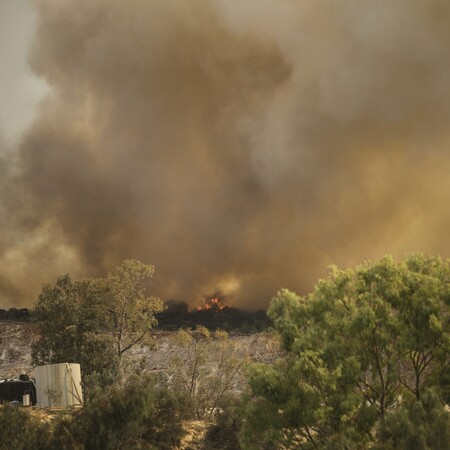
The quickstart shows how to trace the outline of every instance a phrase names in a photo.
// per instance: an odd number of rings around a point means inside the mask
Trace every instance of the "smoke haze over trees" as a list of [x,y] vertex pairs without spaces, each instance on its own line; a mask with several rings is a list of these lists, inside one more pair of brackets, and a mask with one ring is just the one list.
[[347,267],[367,258],[413,251],[450,255],[449,222],[450,169],[449,142],[450,4],[442,0],[323,1],[259,0],[122,1],[118,0],[36,0],[37,29],[29,54],[30,67],[50,88],[39,106],[34,121],[14,150],[1,152],[0,245],[0,306],[30,306],[44,282],[52,282],[58,273],[69,272],[79,277],[105,274],[111,266],[129,258],[152,261],[158,270],[153,292],[159,296],[195,302],[206,293],[219,289],[240,306],[264,307],[281,285],[301,293],[308,291],[330,262]]

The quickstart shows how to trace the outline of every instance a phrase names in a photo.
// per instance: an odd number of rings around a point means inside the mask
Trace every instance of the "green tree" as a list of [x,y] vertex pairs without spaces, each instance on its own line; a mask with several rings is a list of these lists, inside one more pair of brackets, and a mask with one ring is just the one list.
[[126,260],[119,266],[115,266],[107,277],[106,282],[108,293],[105,304],[108,318],[108,328],[115,342],[116,352],[119,363],[119,370],[123,372],[123,355],[130,349],[138,344],[148,343],[149,333],[152,328],[157,322],[154,314],[163,310],[163,302],[159,298],[146,296],[147,283],[154,274],[154,266],[145,264],[135,260]]
[[35,365],[66,362],[76,362],[80,364],[85,388],[89,390],[101,379],[104,384],[110,382],[118,377],[123,378],[123,357],[126,352],[139,343],[146,343],[152,327],[156,324],[155,313],[162,310],[162,301],[145,295],[148,280],[153,276],[154,267],[134,260],[128,260],[113,269],[107,277],[102,279],[89,279],[81,281],[73,281],[69,275],[59,277],[54,287],[45,284],[32,313],[34,319],[40,326],[40,339],[32,345],[32,360]]
[[450,416],[446,410],[442,407],[442,402],[439,396],[434,389],[425,388],[422,393],[419,400],[415,399],[404,403],[402,408],[398,408],[391,413],[388,417],[386,431],[386,440],[381,445],[375,446],[376,450],[394,450],[398,449],[419,450],[448,450],[450,446]]
[[388,442],[396,442],[398,450],[412,448],[403,440],[396,440],[396,434],[405,429],[392,424],[417,422],[418,411],[426,411],[421,395],[429,399],[431,390],[434,394],[432,412],[441,420],[430,424],[430,436],[435,435],[437,423],[444,423],[448,418],[448,412],[444,408],[448,401],[450,356],[450,262],[414,254],[397,265],[390,256],[375,264],[366,263],[353,270],[342,271],[332,267],[328,279],[320,280],[310,295],[302,297],[283,289],[273,300],[268,313],[281,337],[286,356],[273,366],[255,365],[249,370],[249,381],[254,399],[248,403],[246,424],[242,436],[248,448],[290,448],[345,449],[388,448]]
[[34,365],[49,364],[67,362],[75,362],[80,364],[83,373],[84,387],[89,389],[97,376],[106,381],[110,381],[115,377],[118,367],[118,360],[114,351],[112,338],[105,332],[107,325],[107,319],[104,308],[105,287],[96,280],[73,281],[69,275],[65,275],[58,278],[54,287],[45,284],[33,310],[33,318],[39,325],[41,338],[32,345],[32,361]]

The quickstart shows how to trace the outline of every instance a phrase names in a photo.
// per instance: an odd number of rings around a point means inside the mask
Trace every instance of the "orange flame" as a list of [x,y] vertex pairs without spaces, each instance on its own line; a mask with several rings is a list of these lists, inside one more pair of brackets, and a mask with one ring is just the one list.
[[218,297],[217,296],[210,299],[202,306],[196,306],[196,310],[198,311],[207,310],[212,310],[219,311],[224,309],[225,307],[226,306],[222,305],[222,300]]

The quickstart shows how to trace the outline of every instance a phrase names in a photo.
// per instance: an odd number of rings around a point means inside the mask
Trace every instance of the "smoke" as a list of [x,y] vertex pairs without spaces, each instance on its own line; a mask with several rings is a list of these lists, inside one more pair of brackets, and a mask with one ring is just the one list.
[[76,276],[102,274],[124,258],[136,258],[156,265],[155,292],[165,298],[178,298],[194,303],[206,293],[221,289],[234,304],[251,308],[265,306],[281,286],[304,292],[310,289],[331,262],[345,267],[390,253],[400,258],[405,252],[422,251],[449,257],[450,185],[449,121],[450,117],[450,4],[443,0],[382,0],[374,3],[357,0],[186,0],[65,0],[35,0],[39,24],[30,53],[31,69],[51,87],[32,126],[23,134],[19,148],[2,163],[2,218],[0,295],[5,304],[31,304],[44,282],[52,282],[55,275],[70,272]]

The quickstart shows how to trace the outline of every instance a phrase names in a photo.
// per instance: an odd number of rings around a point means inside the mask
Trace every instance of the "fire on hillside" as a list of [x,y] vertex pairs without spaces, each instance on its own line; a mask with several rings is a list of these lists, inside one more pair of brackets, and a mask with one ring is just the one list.
[[226,308],[226,307],[223,303],[223,297],[220,297],[222,296],[216,294],[207,300],[203,306],[197,306],[196,305],[195,310],[199,311],[210,310],[219,312],[220,311]]

